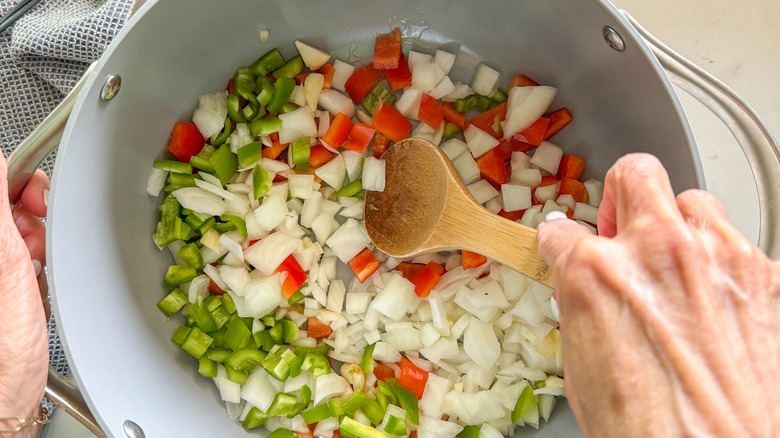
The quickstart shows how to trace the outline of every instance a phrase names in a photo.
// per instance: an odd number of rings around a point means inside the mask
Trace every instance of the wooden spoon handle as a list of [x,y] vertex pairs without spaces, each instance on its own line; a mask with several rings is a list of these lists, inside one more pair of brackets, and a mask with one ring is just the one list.
[[553,287],[552,271],[549,267],[540,257],[537,250],[538,239],[536,230],[499,216],[492,213],[480,206],[473,204],[469,206],[461,204],[459,209],[446,211],[440,220],[440,229],[451,229],[468,230],[468,236],[458,235],[451,233],[446,239],[450,245],[483,254],[547,286]]

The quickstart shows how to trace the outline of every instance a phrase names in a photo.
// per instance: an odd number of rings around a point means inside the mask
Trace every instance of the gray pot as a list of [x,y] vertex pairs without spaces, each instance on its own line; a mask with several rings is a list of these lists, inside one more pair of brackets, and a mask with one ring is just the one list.
[[[50,120],[50,126],[64,123],[69,105],[75,105],[63,136],[55,170],[49,214],[48,262],[55,314],[75,379],[100,428],[109,436],[168,436],[207,437],[245,434],[238,424],[227,418],[213,382],[198,375],[193,359],[169,340],[176,324],[166,321],[155,305],[162,293],[161,279],[171,260],[150,241],[157,219],[157,200],[144,193],[152,161],[163,153],[173,122],[189,119],[200,94],[221,88],[237,67],[247,65],[271,47],[279,47],[286,56],[294,54],[293,40],[302,39],[349,61],[368,60],[375,35],[396,27],[421,50],[441,47],[460,54],[453,74],[467,80],[476,63],[483,60],[507,75],[522,73],[560,89],[555,107],[567,106],[576,120],[554,140],[567,151],[586,157],[589,176],[600,178],[619,156],[641,150],[658,156],[669,172],[676,191],[705,185],[692,135],[666,73],[630,21],[605,0],[487,0],[476,2],[438,0],[364,1],[336,0],[304,1],[223,0],[219,1],[167,0],[147,3],[118,36],[83,84],[83,91]],[[765,200],[778,198],[777,144],[739,99],[728,92],[713,92],[714,80],[654,46],[675,80],[707,99],[739,131],[757,177],[762,208],[761,245],[771,255],[778,258],[776,209]],[[580,435],[566,402],[559,404],[550,421],[538,431],[526,430],[520,436],[556,437]],[[24,175],[23,162],[34,162],[36,141],[26,143],[27,157],[18,153],[12,174]],[[121,89],[110,101],[103,86],[109,75],[121,76]],[[57,399],[64,391],[52,377],[50,394]],[[268,29],[271,38],[261,44],[258,31]],[[78,412],[92,422],[83,406],[69,404]]]

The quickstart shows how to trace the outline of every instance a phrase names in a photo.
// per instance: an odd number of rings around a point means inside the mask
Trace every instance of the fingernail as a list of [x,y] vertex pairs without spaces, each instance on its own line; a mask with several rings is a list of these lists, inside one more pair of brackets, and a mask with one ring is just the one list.
[[46,189],[43,192],[43,201],[46,207],[47,206],[48,208],[49,191],[50,190]]
[[553,297],[551,297],[551,311],[552,315],[554,318],[554,320],[559,322],[559,308],[557,302],[557,300]]
[[40,273],[42,269],[42,264],[37,260],[32,259],[32,264],[34,268],[36,277],[39,276]]
[[545,222],[547,222],[558,219],[566,219],[568,218],[566,214],[562,212],[556,210],[548,213],[545,217]]

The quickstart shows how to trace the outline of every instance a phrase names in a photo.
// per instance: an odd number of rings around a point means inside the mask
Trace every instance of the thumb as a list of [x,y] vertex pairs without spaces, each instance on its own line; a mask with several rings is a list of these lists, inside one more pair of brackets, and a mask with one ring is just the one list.
[[556,262],[567,253],[580,241],[587,238],[594,237],[589,230],[572,220],[563,218],[557,218],[553,219],[548,217],[546,221],[542,223],[538,226],[538,251],[540,256],[548,265],[554,269],[556,268]]

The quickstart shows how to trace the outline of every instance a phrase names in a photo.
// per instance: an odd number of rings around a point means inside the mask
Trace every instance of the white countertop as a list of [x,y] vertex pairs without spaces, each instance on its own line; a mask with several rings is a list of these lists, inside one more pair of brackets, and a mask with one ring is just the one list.
[[[776,138],[780,136],[780,2],[772,0],[658,0],[650,2],[646,0],[612,0],[616,5],[632,14],[643,26],[668,45],[720,79],[742,96],[763,119]],[[739,147],[727,129],[703,106],[683,93],[680,97],[689,119],[699,148],[709,190],[724,202],[730,217],[742,232],[756,241],[758,233],[758,203],[751,172]],[[43,433],[46,438],[88,438],[93,436],[68,416],[57,410],[53,422]]]

